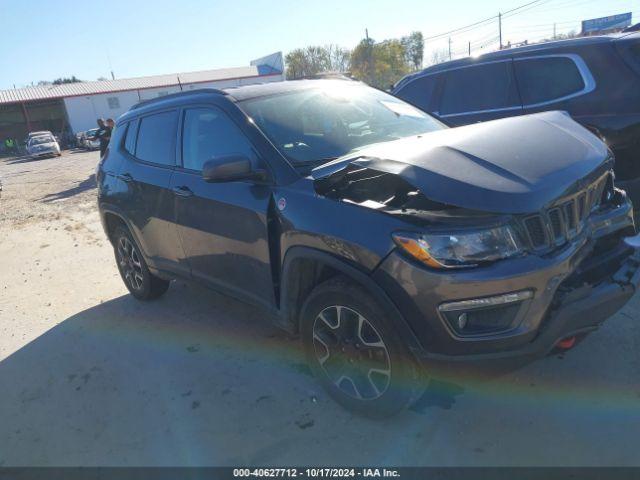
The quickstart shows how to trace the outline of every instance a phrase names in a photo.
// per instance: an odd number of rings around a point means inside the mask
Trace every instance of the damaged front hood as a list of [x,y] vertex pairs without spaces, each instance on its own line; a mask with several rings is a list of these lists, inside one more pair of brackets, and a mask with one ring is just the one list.
[[605,170],[612,167],[607,147],[599,139],[562,112],[548,112],[539,114],[515,117],[433,132],[414,137],[371,145],[312,170],[312,178],[330,180],[352,165],[398,176],[421,191],[424,196],[433,201],[468,209],[499,213],[528,213],[540,210],[553,201],[584,186]]

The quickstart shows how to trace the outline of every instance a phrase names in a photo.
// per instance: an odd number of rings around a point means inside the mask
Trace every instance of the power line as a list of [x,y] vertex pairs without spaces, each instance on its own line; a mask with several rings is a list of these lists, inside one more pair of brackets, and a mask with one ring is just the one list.
[[[463,31],[463,30],[467,31],[473,27],[476,27],[496,19],[498,18],[498,15],[494,15],[484,19],[465,26],[461,27],[445,32],[436,35],[425,37],[425,41],[448,36],[454,33]],[[547,2],[551,0],[535,0],[506,11],[503,15],[510,13],[515,12],[526,7],[532,6],[542,2]]]
[[461,31],[487,22],[493,20],[497,18],[497,14],[493,16],[488,18],[463,27],[458,28],[453,30],[429,37],[425,37],[424,41],[445,37],[453,33]]
[[[597,0],[534,0],[485,19],[432,36],[425,37],[425,41],[430,40],[447,39],[449,55],[456,57],[461,53],[465,54],[472,49],[476,51],[497,43],[502,47],[502,39],[505,35],[505,30],[507,38],[515,36],[527,36],[529,42],[535,42],[541,39],[550,38],[554,31],[567,29],[571,26],[579,27],[581,20],[563,20],[559,21],[551,20],[546,24],[542,24],[515,26],[508,25],[505,29],[502,21],[531,10],[536,9],[536,13],[561,11],[567,8],[574,8],[595,2]],[[464,39],[464,53],[460,47],[452,48],[453,39],[458,43],[462,35],[467,35]],[[611,0],[612,4],[621,5],[629,0]],[[610,13],[616,6],[607,6],[608,10],[602,16]],[[479,29],[485,29],[484,33],[480,32],[468,34]],[[509,44],[521,43],[510,41]],[[469,40],[469,36],[477,37]],[[632,12],[635,16],[638,12]],[[599,16],[594,13],[593,17]]]
[[510,13],[515,12],[529,6],[539,4],[537,3],[543,2],[547,2],[551,0],[536,0],[512,9],[501,13],[504,15],[506,15]]

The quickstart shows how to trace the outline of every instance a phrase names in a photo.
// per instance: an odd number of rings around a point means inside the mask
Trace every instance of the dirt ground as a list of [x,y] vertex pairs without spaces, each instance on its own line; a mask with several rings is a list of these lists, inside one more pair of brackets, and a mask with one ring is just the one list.
[[103,234],[96,209],[94,170],[98,159],[97,152],[68,152],[59,158],[32,161],[20,158],[0,159],[0,176],[4,185],[0,206],[0,466],[221,465],[640,465],[637,449],[640,432],[640,305],[638,297],[570,353],[548,357],[517,372],[488,381],[477,378],[432,382],[413,409],[387,421],[373,421],[353,416],[336,405],[319,389],[302,361],[297,342],[267,323],[260,311],[199,287],[175,282],[162,300],[141,304],[128,295],[118,275],[111,248]]

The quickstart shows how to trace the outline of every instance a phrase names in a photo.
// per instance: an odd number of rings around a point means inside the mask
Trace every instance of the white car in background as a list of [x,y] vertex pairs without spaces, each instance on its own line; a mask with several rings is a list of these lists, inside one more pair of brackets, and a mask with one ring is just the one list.
[[34,131],[36,132],[31,132],[28,134],[27,141],[34,137],[38,136],[42,136],[46,135],[53,136],[52,132],[50,131]]
[[58,143],[52,134],[44,134],[43,135],[33,136],[29,139],[26,147],[28,155],[32,158],[39,158],[53,155],[57,156],[61,156],[61,151]]

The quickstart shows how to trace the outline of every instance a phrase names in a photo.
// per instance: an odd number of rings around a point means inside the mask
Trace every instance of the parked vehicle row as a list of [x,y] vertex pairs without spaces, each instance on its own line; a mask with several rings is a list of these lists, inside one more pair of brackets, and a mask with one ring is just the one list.
[[348,408],[373,416],[392,414],[407,405],[416,397],[419,376],[433,375],[439,366],[529,362],[592,331],[627,302],[640,282],[640,256],[630,200],[614,183],[612,152],[593,134],[560,111],[483,122],[454,129],[401,100],[357,82],[334,80],[305,80],[214,90],[184,92],[140,103],[120,118],[110,144],[97,170],[100,215],[124,283],[135,298],[148,301],[165,293],[174,277],[192,279],[264,308],[279,326],[300,336],[311,368],[332,397]]
[[562,110],[601,138],[612,150],[616,158],[615,172],[617,184],[625,189],[636,206],[640,208],[640,32],[605,36],[587,37],[532,45],[485,54],[478,58],[468,58],[440,64],[403,78],[393,89],[393,94],[454,126],[550,110]]

